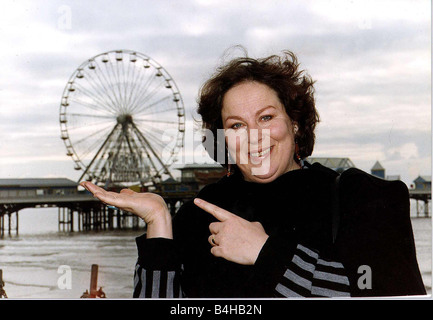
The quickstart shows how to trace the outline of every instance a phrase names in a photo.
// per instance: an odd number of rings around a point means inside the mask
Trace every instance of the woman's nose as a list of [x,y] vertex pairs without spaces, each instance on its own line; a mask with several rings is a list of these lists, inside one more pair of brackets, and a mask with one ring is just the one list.
[[259,128],[249,128],[248,133],[248,138],[250,143],[253,144],[258,143],[260,142],[262,138],[261,131]]
[[248,130],[248,140],[249,144],[252,149],[259,148],[265,148],[269,146],[270,144],[270,130],[268,129],[264,129],[257,126],[258,127],[249,127]]
[[259,125],[255,123],[252,123],[248,125],[248,135],[250,143],[259,143],[263,138],[263,131],[264,129],[259,126]]

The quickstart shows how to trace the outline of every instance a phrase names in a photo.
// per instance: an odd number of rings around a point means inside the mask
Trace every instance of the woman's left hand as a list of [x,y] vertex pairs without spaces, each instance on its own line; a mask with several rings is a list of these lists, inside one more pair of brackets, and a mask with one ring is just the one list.
[[220,222],[210,223],[209,228],[211,232],[209,240],[212,246],[211,253],[217,257],[221,257],[233,262],[244,265],[253,265],[268,237],[261,223],[248,221],[230,212],[203,200],[197,198],[193,201],[197,206],[211,214]]

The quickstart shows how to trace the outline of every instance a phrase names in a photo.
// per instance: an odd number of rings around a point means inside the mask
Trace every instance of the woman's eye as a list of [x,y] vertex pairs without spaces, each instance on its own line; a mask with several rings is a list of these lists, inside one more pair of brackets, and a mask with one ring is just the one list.
[[240,123],[236,123],[232,125],[231,128],[234,129],[238,129],[242,127],[242,124]]
[[268,121],[272,119],[272,116],[270,115],[264,115],[266,116],[262,116],[261,119],[263,121]]

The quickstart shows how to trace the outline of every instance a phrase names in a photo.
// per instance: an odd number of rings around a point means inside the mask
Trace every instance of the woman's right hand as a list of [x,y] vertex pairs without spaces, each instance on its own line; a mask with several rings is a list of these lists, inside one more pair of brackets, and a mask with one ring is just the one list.
[[122,189],[120,193],[107,191],[88,181],[84,181],[79,184],[93,194],[96,198],[100,200],[104,203],[132,213],[143,219],[147,226],[147,238],[152,238],[159,237],[172,239],[173,237],[172,233],[171,216],[167,206],[163,198],[157,194],[146,192],[148,193],[138,193],[128,189]]

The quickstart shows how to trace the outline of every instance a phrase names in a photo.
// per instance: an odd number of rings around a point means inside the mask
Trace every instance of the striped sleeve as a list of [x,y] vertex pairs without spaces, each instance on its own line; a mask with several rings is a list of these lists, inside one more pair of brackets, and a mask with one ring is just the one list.
[[350,286],[348,278],[345,273],[344,267],[341,262],[331,261],[320,256],[318,252],[300,244],[298,244],[296,248],[292,259],[276,287],[275,288],[276,295],[280,297],[350,297]]
[[136,238],[138,250],[138,259],[135,267],[134,276],[134,285],[133,298],[182,298],[182,293],[180,282],[181,265],[178,260],[177,251],[175,246],[173,240],[160,238],[147,239],[144,236]]
[[134,289],[133,298],[182,298],[182,292],[179,280],[179,271],[153,270],[147,270],[143,268],[137,263],[134,274]]

